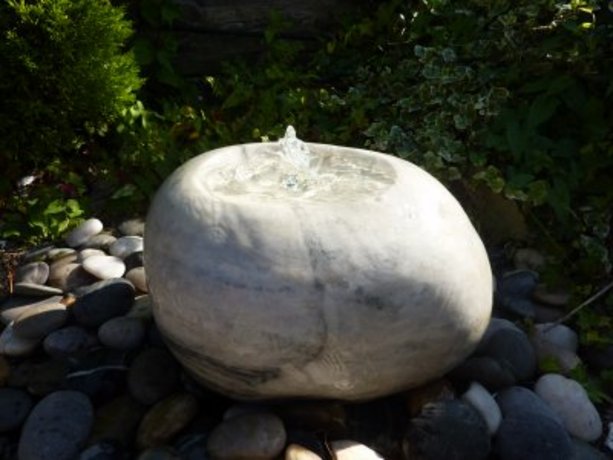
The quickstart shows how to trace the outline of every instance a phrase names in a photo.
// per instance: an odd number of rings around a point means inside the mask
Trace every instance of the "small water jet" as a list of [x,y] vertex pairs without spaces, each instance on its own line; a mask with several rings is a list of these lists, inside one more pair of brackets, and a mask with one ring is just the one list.
[[178,169],[164,182],[149,210],[145,243],[145,261],[157,324],[174,354],[200,382],[229,395],[245,399],[304,397],[364,400],[415,386],[442,375],[472,352],[488,323],[491,310],[492,285],[491,272],[483,244],[460,205],[437,180],[413,164],[378,152],[301,141],[291,126],[279,142],[230,146],[197,156]]

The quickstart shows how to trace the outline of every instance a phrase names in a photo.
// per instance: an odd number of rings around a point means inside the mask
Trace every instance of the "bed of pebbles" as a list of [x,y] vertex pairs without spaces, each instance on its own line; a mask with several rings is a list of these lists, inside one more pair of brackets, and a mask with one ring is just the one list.
[[[497,278],[496,313],[476,352],[443,379],[413,390],[360,404],[331,401],[293,401],[249,403],[232,400],[197,385],[167,350],[153,319],[143,263],[144,222],[138,218],[123,222],[117,229],[105,230],[101,221],[91,218],[69,234],[61,245],[34,249],[24,255],[17,268],[11,294],[0,302],[0,458],[26,460],[201,459],[341,459],[468,459],[557,459],[594,460],[610,458],[613,453],[613,407],[593,404],[582,386],[569,376],[584,359],[597,370],[613,367],[613,349],[603,349],[583,356],[575,331],[556,321],[563,316],[569,298],[565,292],[550,291],[539,284],[538,269],[545,263],[541,254],[529,248],[517,251],[512,260],[492,255]],[[535,325],[528,330],[523,326],[527,317]]]

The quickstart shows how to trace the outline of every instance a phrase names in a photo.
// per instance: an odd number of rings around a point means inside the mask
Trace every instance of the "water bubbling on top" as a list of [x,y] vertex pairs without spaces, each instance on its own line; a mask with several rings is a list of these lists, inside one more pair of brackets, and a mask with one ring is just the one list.
[[262,144],[261,148],[254,153],[239,156],[219,162],[208,169],[204,180],[208,188],[218,195],[237,198],[254,196],[264,200],[297,199],[312,201],[350,201],[354,199],[375,196],[393,184],[396,175],[391,165],[383,157],[327,148],[323,145],[311,144],[313,153],[308,145],[297,137],[295,129],[288,125],[284,138],[279,139],[278,144]]

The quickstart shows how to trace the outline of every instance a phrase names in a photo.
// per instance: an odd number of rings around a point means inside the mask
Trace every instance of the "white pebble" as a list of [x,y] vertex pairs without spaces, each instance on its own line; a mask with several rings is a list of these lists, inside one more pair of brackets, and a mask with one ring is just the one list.
[[545,374],[539,378],[535,385],[535,391],[552,409],[561,419],[569,433],[579,439],[589,442],[595,441],[602,435],[602,424],[600,416],[588,396],[584,388],[577,382],[558,374]]
[[476,409],[483,418],[487,426],[489,434],[492,435],[496,433],[502,420],[502,415],[499,407],[491,394],[480,384],[476,382],[473,382],[467,391],[462,395],[462,399]]
[[126,268],[124,262],[119,258],[114,256],[100,255],[92,255],[84,260],[82,265],[84,270],[102,280],[121,277],[124,273]]
[[383,458],[373,450],[363,444],[349,440],[338,440],[330,443],[331,449],[335,455],[336,460],[383,460]]
[[100,219],[92,218],[87,220],[78,226],[70,232],[68,234],[65,238],[66,243],[71,247],[77,247],[81,245],[86,242],[89,238],[99,233],[103,230],[103,225]]
[[78,263],[82,263],[86,258],[93,256],[97,256],[106,255],[106,254],[103,250],[90,248],[86,248],[79,251],[77,257],[77,261]]
[[297,444],[291,444],[287,446],[285,453],[284,460],[322,460],[321,456],[302,446]]
[[143,250],[143,238],[139,236],[125,236],[118,239],[110,246],[109,251],[111,255],[124,259],[131,254]]

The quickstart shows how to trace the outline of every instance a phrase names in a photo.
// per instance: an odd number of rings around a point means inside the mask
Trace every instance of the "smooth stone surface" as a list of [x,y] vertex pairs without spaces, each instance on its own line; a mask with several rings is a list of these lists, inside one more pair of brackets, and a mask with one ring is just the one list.
[[105,233],[102,233],[95,235],[88,239],[83,245],[84,248],[97,249],[103,250],[107,251],[110,247],[117,239],[115,236]]
[[483,418],[473,407],[459,400],[453,400],[427,404],[418,417],[412,419],[403,446],[405,458],[446,459],[448,458],[472,460],[486,459],[490,452],[491,444],[487,426]]
[[171,396],[155,404],[145,415],[138,429],[136,440],[136,445],[141,449],[160,446],[167,443],[179,432],[186,427],[189,423],[196,415],[199,409],[197,399],[192,395],[188,393],[180,393]]
[[564,428],[554,420],[546,416],[538,414],[532,414],[527,418],[525,414],[505,416],[495,438],[494,449],[500,460],[536,459],[541,460],[571,460],[573,450],[570,437]]
[[93,408],[87,397],[80,393],[72,391],[58,391],[47,396],[36,405],[28,417],[26,421],[20,437],[18,450],[19,460],[74,460],[83,446],[91,428],[93,420]]
[[[234,175],[237,168],[244,169],[244,162],[259,164],[264,150],[278,148],[277,144],[258,143],[220,149],[191,159],[168,178],[157,194],[148,214],[145,264],[157,325],[180,361],[206,385],[242,399],[297,397],[339,398],[349,400],[369,399],[407,389],[444,375],[473,351],[490,319],[492,295],[492,274],[483,244],[459,203],[441,184],[423,170],[399,158],[363,150],[311,144],[312,154],[341,179],[351,176],[355,179],[347,189],[302,194],[276,185],[270,190],[243,190],[249,181],[225,183],[224,174]],[[338,164],[349,157],[357,174]],[[380,222],[390,224],[382,232]],[[273,161],[283,164],[275,154]]]
[[118,229],[121,234],[125,236],[144,236],[145,227],[145,223],[144,219],[140,218],[133,218],[125,221],[118,225]]
[[47,259],[49,263],[53,263],[67,256],[71,255],[76,254],[76,250],[72,248],[51,248],[47,253]]
[[544,324],[535,324],[534,331],[535,337],[545,340],[556,346],[577,353],[579,341],[578,334],[573,330],[567,326],[562,324],[546,323]]
[[17,336],[14,332],[13,323],[9,323],[0,334],[0,354],[1,354],[11,357],[23,357],[32,353],[37,347],[40,342],[38,339],[29,339]]
[[48,355],[58,358],[66,358],[81,353],[96,344],[95,337],[81,326],[71,325],[51,332],[43,341],[43,348]]
[[208,438],[207,449],[212,458],[219,460],[236,460],[243,459],[262,460],[273,459],[282,452],[286,441],[286,433],[282,420],[273,414],[259,413],[257,414],[247,414],[224,421],[212,430]]
[[74,248],[82,245],[90,238],[103,230],[103,224],[99,219],[91,218],[82,223],[66,235],[65,240],[68,246]]
[[451,377],[466,383],[477,381],[490,391],[495,391],[513,385],[517,380],[511,367],[506,363],[501,363],[492,357],[482,356],[477,356],[468,358],[468,359],[451,372]]
[[122,350],[128,350],[136,348],[142,343],[145,336],[145,328],[142,321],[137,318],[124,316],[120,316],[111,319],[101,325],[98,331],[98,338],[102,344],[110,348]]
[[361,443],[350,440],[338,440],[330,442],[330,447],[335,456],[336,460],[384,460],[378,453]]
[[61,294],[63,293],[62,289],[50,286],[36,284],[26,283],[15,283],[13,287],[13,291],[15,295],[34,296],[41,296],[43,297]]
[[32,397],[24,391],[13,388],[0,388],[0,432],[3,433],[19,428],[25,420],[29,413],[33,405]]
[[496,303],[504,311],[509,314],[519,317],[534,318],[535,314],[535,305],[531,298],[539,280],[538,273],[528,270],[518,270],[506,274],[500,279],[496,293]]
[[137,252],[143,251],[143,238],[139,236],[125,236],[120,238],[119,238],[109,247],[109,251],[111,255],[124,259],[131,254]]
[[65,304],[59,303],[44,303],[39,305],[33,306],[22,313],[13,323],[13,332],[18,336],[27,339],[35,339],[33,340],[43,339],[51,332],[62,327],[68,319],[68,313]]
[[87,287],[80,295],[70,309],[78,323],[87,327],[98,327],[111,318],[126,314],[132,306],[134,299],[134,286],[129,282],[121,278],[116,278],[97,282]]
[[462,399],[476,409],[485,421],[490,435],[495,434],[502,420],[502,415],[500,409],[493,397],[483,386],[476,382],[473,382],[467,391],[462,395]]
[[96,278],[92,275],[84,270],[81,264],[75,263],[68,263],[56,269],[52,264],[48,284],[61,290],[67,292],[90,284],[96,281]]
[[525,381],[530,379],[534,376],[536,369],[536,356],[533,348],[526,334],[522,332],[506,328],[503,328],[494,332],[491,336],[484,344],[479,346],[481,354],[492,357],[502,365],[510,369],[517,381]]
[[164,350],[155,348],[142,350],[134,359],[128,373],[128,385],[130,392],[135,399],[145,405],[151,405],[172,393],[178,385],[179,379],[179,366],[172,356]]
[[82,264],[83,268],[89,273],[102,280],[121,277],[125,272],[126,266],[120,258],[114,256],[100,255],[92,255],[85,259]]
[[49,266],[46,262],[32,262],[18,267],[15,272],[15,282],[20,283],[25,283],[43,285],[46,283],[49,275]]
[[563,428],[563,423],[560,417],[552,409],[547,403],[534,392],[526,388],[517,386],[504,389],[497,394],[496,399],[504,418],[511,415],[521,415],[521,418],[529,418],[533,416],[543,416],[551,419]]
[[535,391],[552,409],[560,418],[570,434],[579,439],[589,442],[595,441],[602,435],[602,422],[598,412],[590,400],[584,388],[577,382],[558,374],[547,374],[540,377],[535,386]]
[[103,251],[103,250],[90,248],[87,248],[80,250],[77,255],[77,262],[82,264],[85,259],[92,256],[103,256],[107,254]]
[[145,268],[141,266],[142,267],[137,267],[132,269],[126,273],[125,278],[131,282],[140,292],[147,293],[148,291],[147,278],[146,280]]
[[136,318],[143,320],[150,320],[153,318],[152,305],[152,300],[148,294],[144,294],[136,297],[133,305],[129,311],[125,316]]
[[1,304],[0,305],[0,321],[4,324],[8,324],[16,320],[20,316],[30,309],[38,307],[42,305],[57,303],[62,300],[62,296],[55,295],[41,300],[35,297],[20,297],[14,295]]
[[322,457],[310,450],[298,444],[289,444],[285,451],[284,460],[323,460]]

